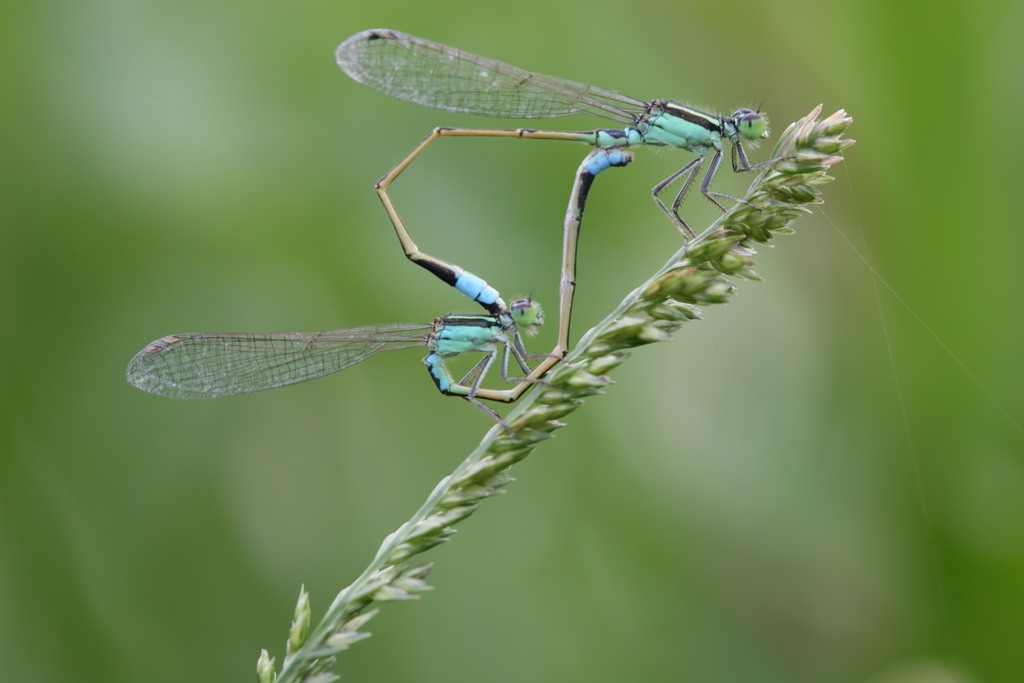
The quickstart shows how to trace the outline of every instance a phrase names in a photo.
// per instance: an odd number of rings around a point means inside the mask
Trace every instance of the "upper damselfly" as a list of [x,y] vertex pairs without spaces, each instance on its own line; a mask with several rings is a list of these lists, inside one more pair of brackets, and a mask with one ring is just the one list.
[[[702,195],[724,211],[717,198],[743,201],[708,189],[722,159],[724,140],[732,144],[732,164],[734,172],[744,172],[773,163],[776,159],[751,165],[742,143],[768,137],[767,119],[758,111],[744,107],[727,116],[709,113],[669,100],[644,101],[589,84],[528,71],[512,65],[390,29],[372,29],[350,36],[336,48],[336,62],[349,77],[384,94],[428,107],[455,112],[503,118],[554,118],[580,114],[591,115],[624,124],[625,128],[576,131],[524,129],[506,130],[439,127],[378,183],[378,192],[386,194],[387,187],[435,138],[453,136],[504,137],[576,141],[607,149],[644,145],[677,147],[694,153],[698,157],[655,186],[651,192],[660,207],[686,236],[694,236],[679,212],[679,206],[710,154],[710,161],[699,186]],[[665,189],[682,178],[682,184],[669,205],[660,197]]]

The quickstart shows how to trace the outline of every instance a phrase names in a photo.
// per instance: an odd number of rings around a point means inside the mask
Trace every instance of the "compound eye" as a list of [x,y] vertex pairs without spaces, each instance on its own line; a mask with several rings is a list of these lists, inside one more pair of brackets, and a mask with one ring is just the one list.
[[747,139],[752,140],[768,137],[767,122],[764,116],[757,112],[747,109],[740,109],[733,115],[736,122],[737,128],[741,136]]
[[517,327],[528,330],[543,325],[544,319],[542,308],[538,303],[528,299],[520,299],[513,302],[509,309],[511,316]]

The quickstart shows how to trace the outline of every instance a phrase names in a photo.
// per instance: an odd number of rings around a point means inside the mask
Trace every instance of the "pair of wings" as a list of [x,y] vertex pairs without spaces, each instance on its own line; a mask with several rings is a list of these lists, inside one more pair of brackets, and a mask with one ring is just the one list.
[[649,103],[613,91],[584,83],[528,71],[512,65],[397,31],[386,29],[372,29],[350,36],[337,47],[335,55],[340,68],[354,80],[385,94],[420,105],[448,111],[504,118],[554,118],[580,114],[596,116],[630,125],[636,123],[649,109]]
[[177,398],[215,398],[270,389],[318,378],[345,369],[382,351],[424,347],[433,326],[429,324],[397,323],[353,328],[317,333],[210,333],[167,336],[148,345],[132,359],[127,369],[127,379],[131,384],[150,393]]

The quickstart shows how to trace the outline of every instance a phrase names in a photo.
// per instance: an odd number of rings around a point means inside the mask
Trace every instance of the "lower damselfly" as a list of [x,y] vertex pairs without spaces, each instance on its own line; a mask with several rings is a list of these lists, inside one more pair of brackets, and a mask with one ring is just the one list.
[[[223,397],[277,388],[323,377],[352,366],[382,351],[426,347],[428,353],[423,360],[437,388],[444,394],[461,397],[480,408],[507,429],[497,414],[478,399],[513,403],[531,383],[531,379],[508,376],[510,356],[524,374],[529,374],[528,356],[518,337],[509,335],[509,322],[489,314],[450,314],[438,318],[431,324],[403,323],[370,325],[317,333],[206,333],[169,335],[151,343],[136,354],[127,367],[127,380],[139,389],[162,396],[187,399]],[[508,313],[513,329],[529,334],[543,323],[543,313],[538,303],[523,298],[512,303]],[[485,356],[460,380],[456,382],[445,361],[459,354],[481,352]],[[498,359],[502,379],[517,385],[503,391],[480,386],[485,376]]]

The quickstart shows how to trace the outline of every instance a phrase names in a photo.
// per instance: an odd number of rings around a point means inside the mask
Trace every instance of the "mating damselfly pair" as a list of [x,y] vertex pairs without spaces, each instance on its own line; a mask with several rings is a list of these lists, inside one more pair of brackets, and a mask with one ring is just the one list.
[[[686,149],[697,157],[652,188],[656,203],[687,238],[694,236],[678,209],[707,161],[699,187],[701,194],[724,211],[719,199],[744,202],[738,198],[710,191],[710,185],[721,162],[725,142],[730,142],[733,171],[747,172],[778,160],[750,164],[742,143],[767,137],[767,123],[761,112],[741,108],[729,116],[712,115],[669,100],[644,101],[588,84],[540,74],[393,30],[377,29],[354,34],[337,46],[336,59],[342,70],[355,80],[385,94],[414,103],[446,111],[504,118],[553,118],[584,114],[622,123],[625,127],[581,131],[437,127],[408,155],[378,181],[375,187],[407,257],[481,305],[486,314],[441,316],[431,325],[401,324],[378,325],[314,334],[191,334],[166,337],[147,346],[129,363],[128,378],[135,386],[161,395],[190,398],[224,396],[268,389],[317,378],[346,368],[384,349],[426,347],[430,350],[424,361],[441,392],[462,397],[498,417],[477,399],[512,402],[544,375],[568,350],[570,320],[575,287],[575,258],[580,225],[589,189],[596,175],[611,166],[625,166],[633,160],[627,148],[645,145]],[[479,277],[458,266],[420,251],[387,192],[392,183],[432,142],[443,137],[498,137],[579,142],[593,146],[576,173],[563,226],[563,253],[557,346],[531,371],[519,330],[531,331],[543,321],[536,303],[521,300],[508,307],[496,290]],[[486,355],[460,382],[455,382],[443,361],[464,352],[479,352]],[[489,390],[480,383],[500,352],[502,378],[517,383],[511,390]],[[506,374],[511,355],[526,376],[513,379]],[[680,186],[668,204],[662,194],[677,182]]]

